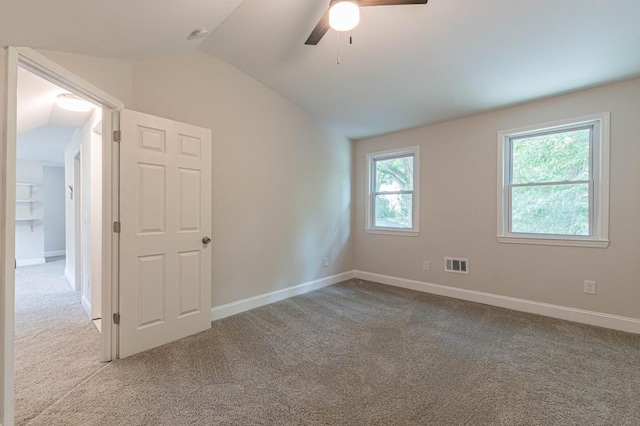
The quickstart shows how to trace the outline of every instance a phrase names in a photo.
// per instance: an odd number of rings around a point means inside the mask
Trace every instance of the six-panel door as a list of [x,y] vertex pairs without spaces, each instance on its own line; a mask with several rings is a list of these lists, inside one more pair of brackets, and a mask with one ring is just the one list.
[[119,305],[120,309],[119,354],[121,358],[173,341],[210,328],[211,288],[211,248],[202,242],[204,237],[211,237],[211,130],[197,127],[125,109],[121,115],[120,196],[121,226],[120,253],[120,284]]

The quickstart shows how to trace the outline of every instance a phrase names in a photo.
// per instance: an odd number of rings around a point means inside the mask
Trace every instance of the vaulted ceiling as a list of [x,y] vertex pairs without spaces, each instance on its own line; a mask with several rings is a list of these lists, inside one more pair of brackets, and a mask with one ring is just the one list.
[[[189,1],[153,0],[94,2],[79,0],[20,1],[6,0],[0,6],[0,44],[21,45],[124,59],[135,59],[197,49],[223,59],[293,101],[321,121],[354,139],[432,123],[640,75],[640,0],[586,1],[582,0],[538,0],[534,2],[507,0],[431,0],[425,5],[362,8],[360,25],[353,31],[353,46],[331,29],[317,47],[303,44],[328,4],[328,0],[245,0]],[[212,34],[202,42],[185,40],[191,30],[207,25]]]
[[44,126],[57,126],[71,128],[82,127],[93,111],[81,112],[70,111],[63,109],[56,103],[57,95],[69,92],[52,83],[23,69],[18,69],[17,133],[22,134]]

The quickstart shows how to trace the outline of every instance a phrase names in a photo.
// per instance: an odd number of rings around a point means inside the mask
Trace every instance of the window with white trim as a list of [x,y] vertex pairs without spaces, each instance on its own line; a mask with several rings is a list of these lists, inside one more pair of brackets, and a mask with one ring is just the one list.
[[603,247],[608,246],[609,158],[609,113],[501,132],[498,137],[500,159],[498,223],[498,240],[502,242]]
[[417,235],[419,228],[419,195],[418,191],[419,179],[419,146],[408,148],[367,154],[368,174],[367,232],[407,235]]

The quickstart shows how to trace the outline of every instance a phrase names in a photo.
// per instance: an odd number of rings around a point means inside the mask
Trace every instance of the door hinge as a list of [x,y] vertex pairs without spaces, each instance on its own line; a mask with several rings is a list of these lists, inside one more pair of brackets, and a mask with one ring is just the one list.
[[119,222],[113,222],[113,232],[116,233],[120,233],[121,231],[121,222],[117,221]]
[[113,131],[113,141],[116,142],[121,142],[121,130],[117,130]]
[[113,320],[114,324],[119,324],[120,322],[120,314],[118,313],[114,313],[113,316]]

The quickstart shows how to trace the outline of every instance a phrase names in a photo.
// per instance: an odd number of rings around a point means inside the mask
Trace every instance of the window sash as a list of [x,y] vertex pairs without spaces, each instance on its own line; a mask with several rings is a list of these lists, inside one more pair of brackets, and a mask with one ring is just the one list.
[[[586,125],[569,125],[545,131],[533,131],[508,137],[508,185],[527,185],[525,184],[513,184],[513,142],[522,139],[533,137],[550,135],[562,133],[566,133],[572,131],[589,130],[589,180],[593,180],[594,172],[594,136],[596,125],[594,122]],[[554,181],[544,182],[535,182],[539,184],[551,183]],[[555,181],[558,182],[571,182],[576,183],[580,181]],[[533,184],[534,182],[530,182],[529,184]],[[509,217],[511,212],[509,210]]]
[[[415,152],[407,152],[405,151],[371,157],[371,161],[370,165],[371,169],[370,177],[369,208],[369,222],[368,229],[373,229],[385,231],[392,231],[401,232],[412,231],[416,229],[416,212],[417,206],[415,202],[416,168],[416,156]],[[386,227],[376,226],[376,197],[382,195],[410,195],[412,200],[411,217],[412,228]],[[387,160],[403,158],[410,158],[413,160],[413,173],[412,178],[414,187],[410,190],[390,191],[375,191],[378,171],[378,162]]]
[[411,153],[398,153],[385,156],[381,156],[372,158],[372,170],[371,189],[373,194],[377,194],[375,191],[377,179],[378,169],[378,162],[396,159],[407,158],[412,158],[413,164],[412,189],[409,191],[412,191],[415,186],[415,154]]
[[[586,181],[576,181],[528,184],[516,184],[508,186],[508,210],[507,225],[508,233],[515,236],[529,236],[533,235],[538,236],[568,236],[576,238],[592,238],[594,235],[594,221],[595,217],[594,210],[594,180],[588,180]],[[513,212],[512,207],[512,189],[519,187],[530,187],[553,186],[563,185],[570,186],[585,185],[583,184],[588,184],[589,204],[589,221],[588,226],[589,226],[587,235],[571,234],[545,233],[537,233],[513,232],[512,227],[512,216]]]
[[[370,228],[373,229],[389,230],[404,231],[409,231],[415,229],[415,199],[413,191],[402,191],[398,192],[380,192],[371,194],[371,216],[370,221],[371,225]],[[376,200],[378,196],[384,196],[386,195],[409,195],[411,198],[411,227],[401,227],[379,226],[376,225]]]
[[373,197],[374,196],[381,195],[394,195],[413,194],[415,190],[403,190],[401,191],[388,191],[372,192]]
[[[577,238],[592,238],[594,235],[595,224],[594,177],[594,135],[596,128],[596,123],[588,123],[590,124],[569,125],[544,131],[533,131],[511,136],[507,138],[508,150],[508,172],[506,189],[507,215],[507,231],[510,235],[517,236],[527,236],[531,235],[542,236],[569,236]],[[544,233],[531,233],[513,232],[512,227],[513,214],[512,205],[512,189],[519,187],[528,187],[562,185],[578,185],[581,184],[589,184],[589,226],[588,235]],[[513,142],[517,140],[533,137],[564,133],[572,131],[586,130],[589,130],[589,180],[575,180],[534,182],[515,184],[513,182]]]

